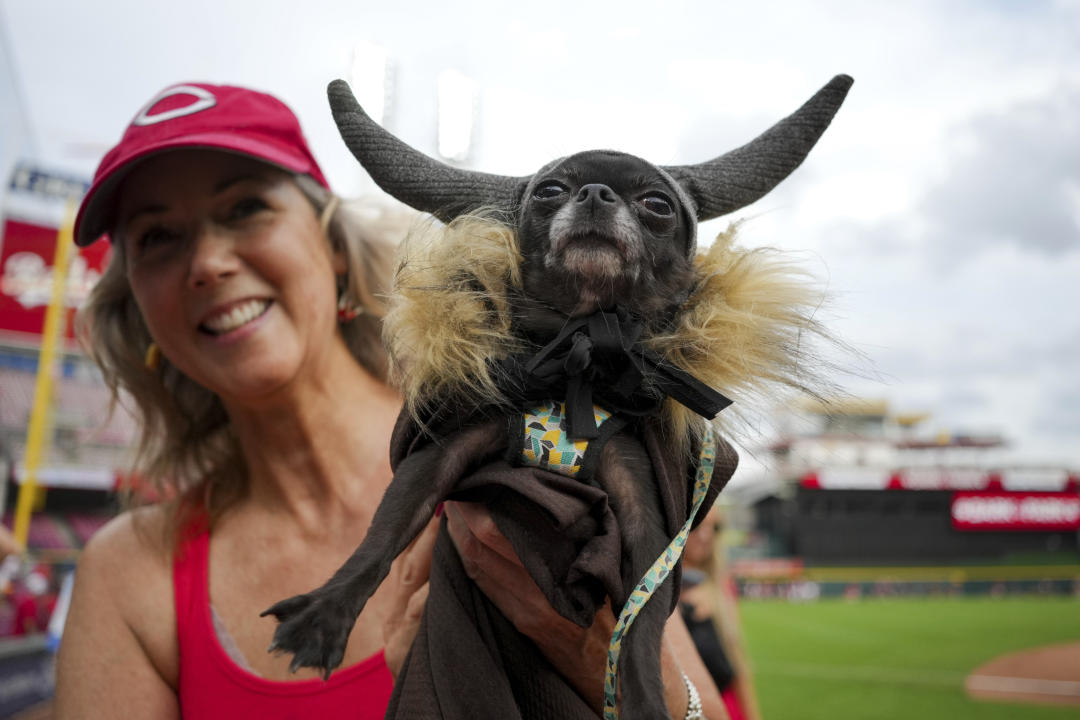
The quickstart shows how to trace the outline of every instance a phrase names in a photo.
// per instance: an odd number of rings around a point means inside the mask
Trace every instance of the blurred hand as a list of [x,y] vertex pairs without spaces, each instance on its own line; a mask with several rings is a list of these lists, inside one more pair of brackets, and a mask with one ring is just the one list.
[[584,629],[564,618],[555,611],[520,561],[509,541],[501,534],[484,505],[448,501],[445,505],[449,533],[461,558],[466,572],[481,590],[521,633],[533,641],[544,656],[598,714],[602,711],[606,654],[615,619],[609,605],[600,610],[590,628]]
[[22,552],[22,548],[17,543],[13,534],[4,526],[0,524],[0,562],[10,555],[16,555]]
[[432,552],[438,530],[439,518],[434,518],[401,555],[395,560],[388,578],[392,591],[387,605],[391,613],[385,618],[383,628],[385,648],[385,660],[392,674],[396,678],[417,634],[428,595]]

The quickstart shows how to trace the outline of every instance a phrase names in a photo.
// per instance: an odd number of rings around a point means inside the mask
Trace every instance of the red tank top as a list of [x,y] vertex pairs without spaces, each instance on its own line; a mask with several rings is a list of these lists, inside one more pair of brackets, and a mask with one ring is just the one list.
[[218,642],[212,623],[208,587],[209,534],[204,531],[190,536],[179,546],[174,565],[174,591],[179,649],[179,702],[184,720],[237,720],[241,718],[259,718],[263,720],[292,720],[350,718],[361,720],[380,720],[384,716],[394,684],[382,651],[356,664],[334,672],[329,680],[272,681],[257,676],[235,664]]

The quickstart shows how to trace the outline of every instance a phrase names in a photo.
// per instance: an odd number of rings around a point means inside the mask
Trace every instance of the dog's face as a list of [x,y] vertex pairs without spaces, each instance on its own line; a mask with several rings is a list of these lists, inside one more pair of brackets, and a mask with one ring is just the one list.
[[646,319],[658,316],[658,312],[683,299],[691,281],[691,262],[687,252],[694,232],[692,212],[685,208],[675,187],[654,165],[633,156],[609,151],[591,151],[573,155],[537,175],[522,201],[519,234],[524,261],[523,279],[526,295],[570,315],[583,315],[618,304]]

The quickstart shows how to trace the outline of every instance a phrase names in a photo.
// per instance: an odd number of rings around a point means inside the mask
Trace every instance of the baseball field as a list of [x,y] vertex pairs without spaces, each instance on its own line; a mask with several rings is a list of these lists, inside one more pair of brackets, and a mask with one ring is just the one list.
[[979,701],[965,694],[965,679],[971,671],[1001,655],[1035,647],[1080,641],[1080,597],[981,597],[826,600],[802,603],[767,600],[742,600],[739,605],[745,639],[764,720],[967,720],[1023,720],[1079,718],[1080,707]]

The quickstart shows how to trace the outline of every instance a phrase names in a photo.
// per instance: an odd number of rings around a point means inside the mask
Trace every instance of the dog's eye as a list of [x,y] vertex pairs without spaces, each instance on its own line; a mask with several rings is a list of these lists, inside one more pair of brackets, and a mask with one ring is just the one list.
[[671,216],[674,212],[674,207],[670,200],[659,194],[651,194],[642,197],[639,201],[646,209],[660,216]]
[[534,191],[533,196],[538,199],[552,199],[568,191],[565,186],[558,182],[550,181],[542,184]]

